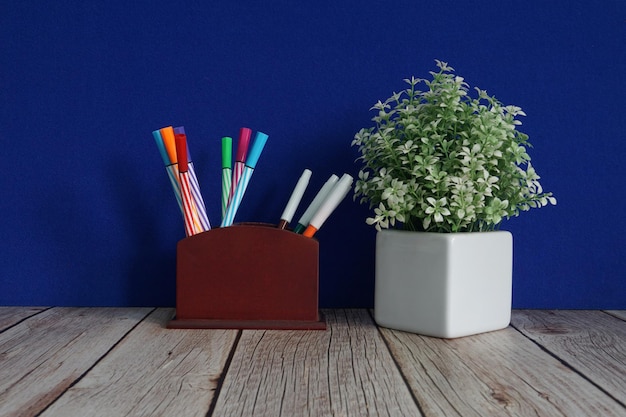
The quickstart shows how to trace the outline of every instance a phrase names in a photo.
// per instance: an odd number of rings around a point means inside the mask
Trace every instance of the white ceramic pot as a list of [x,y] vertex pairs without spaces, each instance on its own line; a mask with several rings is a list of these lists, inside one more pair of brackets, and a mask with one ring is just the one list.
[[384,230],[377,233],[376,245],[375,320],[381,326],[440,338],[453,338],[502,329],[509,325],[511,316],[513,243],[511,233],[503,231],[464,233],[430,233],[393,230]]

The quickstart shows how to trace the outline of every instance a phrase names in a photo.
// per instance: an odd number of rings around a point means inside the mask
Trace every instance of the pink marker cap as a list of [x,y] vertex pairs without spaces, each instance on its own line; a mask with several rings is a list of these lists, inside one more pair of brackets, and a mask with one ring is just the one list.
[[246,160],[248,150],[252,131],[249,128],[243,127],[240,130],[240,131],[237,149],[236,154],[236,161],[241,162],[245,162]]

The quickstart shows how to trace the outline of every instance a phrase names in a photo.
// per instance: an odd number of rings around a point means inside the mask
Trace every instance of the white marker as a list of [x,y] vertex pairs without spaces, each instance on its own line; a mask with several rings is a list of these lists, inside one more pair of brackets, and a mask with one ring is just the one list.
[[294,232],[300,234],[304,232],[314,214],[315,214],[334,186],[339,179],[338,175],[332,174],[330,178],[326,182],[318,192],[309,206],[299,220],[298,223],[294,229]]
[[333,188],[328,196],[321,205],[320,207],[312,218],[306,230],[304,231],[303,236],[312,237],[323,224],[349,192],[352,186],[353,177],[348,174],[344,174],[342,177]]
[[308,169],[305,169],[298,181],[279,220],[278,229],[285,229],[291,221],[296,210],[302,198],[310,180],[312,172]]

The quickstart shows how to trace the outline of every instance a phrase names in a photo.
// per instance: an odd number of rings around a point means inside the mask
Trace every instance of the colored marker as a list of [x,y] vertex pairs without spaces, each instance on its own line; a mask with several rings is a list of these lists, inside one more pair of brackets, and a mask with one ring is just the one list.
[[[194,165],[192,161],[187,143],[184,127],[174,127],[175,136],[180,135],[185,136],[186,152],[190,186],[191,186],[191,194],[194,201],[194,206],[196,210],[197,217],[200,222],[200,231],[206,231],[212,229],[207,214],[206,207],[204,202],[195,170]],[[178,160],[180,157],[177,152]]]
[[166,168],[166,171],[176,198],[179,207],[184,216],[182,204],[180,188],[177,170],[175,166],[171,164],[167,151],[164,144],[163,139],[159,130],[152,131],[152,133]]
[[175,138],[176,147],[178,159],[178,167],[184,213],[185,230],[187,236],[191,236],[202,231],[198,228],[199,222],[193,199],[191,195],[191,187],[189,179],[187,155],[186,138],[184,134],[177,134]]
[[233,174],[228,204],[230,204],[234,194],[236,188],[239,182],[245,168],[245,163],[247,156],[251,134],[252,133],[251,129],[244,127],[243,126],[240,130],[237,148]]
[[279,229],[285,229],[291,221],[296,210],[302,198],[310,180],[312,172],[308,169],[305,169],[303,172],[296,185],[280,218],[278,226]]
[[[168,126],[158,130],[162,138],[163,144],[169,159],[168,174],[170,176],[170,180],[174,179],[177,185],[176,187],[180,195],[180,184],[178,166],[178,162],[176,150],[176,146],[174,132],[172,126]],[[181,198],[181,213],[182,211],[182,196]]]
[[353,178],[348,174],[344,174],[342,177],[333,188],[328,196],[312,218],[308,226],[302,236],[312,237],[323,224],[349,192],[352,186]]
[[232,168],[231,170],[232,162],[232,137],[223,137],[221,142],[222,148],[222,192],[221,199],[222,219],[224,218],[230,197]]
[[239,182],[238,183],[221,225],[221,227],[231,226],[244,194],[262,151],[267,141],[268,137],[265,133],[257,132],[255,136],[254,142],[246,159],[245,164],[245,168]]
[[332,174],[330,178],[326,182],[318,192],[309,206],[299,220],[298,223],[294,229],[294,232],[301,234],[305,230],[314,214],[316,213],[320,206],[327,197],[330,192],[339,179],[338,175]]
[[170,164],[176,164],[178,163],[174,131],[171,125],[170,126],[159,129],[159,131],[163,140],[163,143],[169,158]]
[[159,130],[156,130],[152,132],[152,133],[161,156],[165,166],[170,165],[171,163],[163,142],[163,139]]

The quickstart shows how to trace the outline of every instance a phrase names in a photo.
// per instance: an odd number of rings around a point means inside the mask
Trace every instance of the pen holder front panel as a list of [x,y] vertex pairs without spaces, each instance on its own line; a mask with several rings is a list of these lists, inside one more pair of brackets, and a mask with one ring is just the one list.
[[325,329],[325,323],[318,310],[318,283],[319,241],[270,225],[256,224],[242,224],[212,230],[191,236],[179,241],[177,248],[176,307],[176,317],[167,326],[171,328],[256,328],[279,329]]

